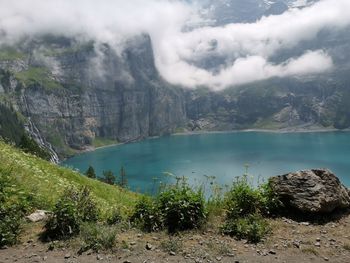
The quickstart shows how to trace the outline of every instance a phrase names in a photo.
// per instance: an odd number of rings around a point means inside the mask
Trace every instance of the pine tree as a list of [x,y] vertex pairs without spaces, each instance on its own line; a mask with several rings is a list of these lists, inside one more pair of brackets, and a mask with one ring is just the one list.
[[103,171],[103,177],[101,178],[101,182],[102,181],[108,184],[113,185],[115,184],[116,177],[115,176],[111,170],[107,170],[109,171]]
[[96,174],[94,168],[90,165],[86,172],[85,171],[85,175],[89,178],[96,179]]
[[125,169],[122,165],[121,167],[120,172],[120,177],[119,186],[123,187],[121,188],[126,188],[128,183],[127,181],[127,177]]

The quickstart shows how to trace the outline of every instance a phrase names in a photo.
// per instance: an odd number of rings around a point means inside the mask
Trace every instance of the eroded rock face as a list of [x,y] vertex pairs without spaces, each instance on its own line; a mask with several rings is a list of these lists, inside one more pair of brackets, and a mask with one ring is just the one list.
[[306,170],[273,177],[270,180],[272,188],[280,198],[283,203],[288,207],[294,208],[304,213],[329,213],[338,208],[346,208],[350,207],[350,192],[331,171],[323,169],[315,169],[313,170]]

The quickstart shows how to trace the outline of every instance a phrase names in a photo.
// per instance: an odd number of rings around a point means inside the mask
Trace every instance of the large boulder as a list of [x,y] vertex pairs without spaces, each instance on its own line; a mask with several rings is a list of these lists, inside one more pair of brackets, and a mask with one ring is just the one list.
[[291,173],[270,178],[270,183],[272,188],[286,207],[293,208],[305,213],[330,213],[336,209],[340,208],[341,209],[350,207],[350,192],[331,171],[324,169],[315,169],[313,170],[307,170]]

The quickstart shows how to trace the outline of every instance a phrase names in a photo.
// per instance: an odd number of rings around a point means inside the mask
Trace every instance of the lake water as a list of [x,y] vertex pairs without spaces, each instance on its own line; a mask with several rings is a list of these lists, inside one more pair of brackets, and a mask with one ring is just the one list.
[[95,151],[78,155],[65,161],[62,165],[73,167],[84,173],[90,164],[94,167],[99,176],[103,170],[111,170],[117,175],[121,166],[125,167],[130,189],[145,192],[151,192],[154,188],[154,182],[174,180],[168,176],[164,176],[164,173],[171,173],[177,176],[187,176],[192,183],[206,182],[205,176],[215,176],[217,183],[223,185],[231,184],[235,177],[241,175],[245,172],[245,164],[249,164],[249,173],[255,182],[264,180],[271,176],[304,169],[317,168],[329,168],[339,177],[345,185],[350,186],[350,132],[300,133],[233,132],[235,133],[218,133],[177,136],[171,136],[146,140],[140,142],[102,148]]

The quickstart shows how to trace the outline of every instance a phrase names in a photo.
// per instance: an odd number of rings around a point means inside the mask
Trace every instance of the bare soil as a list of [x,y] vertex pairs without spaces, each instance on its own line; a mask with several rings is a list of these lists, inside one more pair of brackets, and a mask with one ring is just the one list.
[[329,262],[350,263],[350,216],[348,215],[336,221],[327,223],[323,225],[316,225],[283,218],[270,220],[273,231],[261,244],[248,244],[245,240],[238,241],[233,238],[221,235],[212,227],[199,231],[188,232],[175,236],[169,236],[166,232],[154,233],[143,233],[136,229],[132,229],[118,233],[116,246],[113,251],[96,253],[91,251],[87,251],[79,255],[79,246],[73,242],[69,244],[65,243],[57,243],[53,250],[49,250],[51,244],[41,242],[38,237],[42,229],[42,224],[32,224],[26,228],[20,244],[16,246],[0,250],[0,263],[10,263],[14,262],[25,263],[47,262],[52,263],[68,263],[117,262],[134,263],[183,262],[241,262],[284,262],[288,263],[313,262]]

